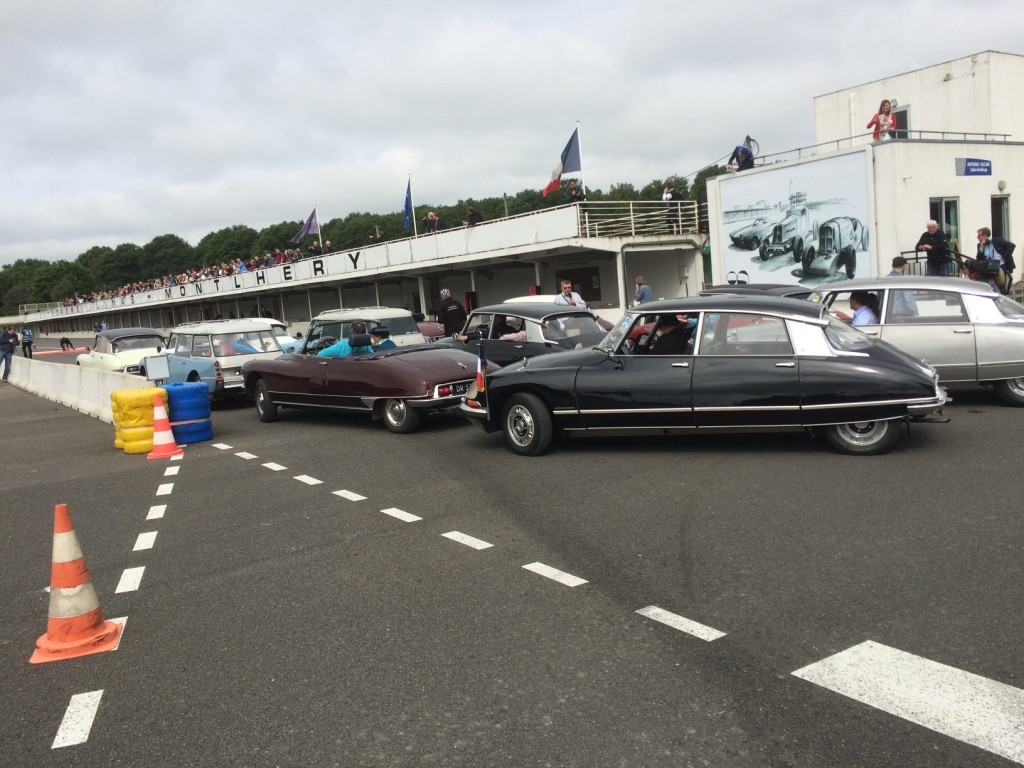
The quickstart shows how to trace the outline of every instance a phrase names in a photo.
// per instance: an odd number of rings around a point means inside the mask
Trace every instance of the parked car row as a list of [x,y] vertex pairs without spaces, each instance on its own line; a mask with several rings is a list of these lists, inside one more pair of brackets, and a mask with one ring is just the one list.
[[[415,431],[426,414],[453,409],[488,432],[502,432],[509,449],[521,455],[542,455],[560,434],[660,435],[804,430],[849,454],[874,454],[890,450],[909,421],[938,421],[947,400],[945,385],[989,383],[1006,403],[1024,407],[1024,307],[981,283],[947,278],[888,278],[827,283],[802,300],[800,286],[718,286],[698,297],[653,302],[631,309],[607,332],[589,310],[543,302],[518,301],[473,309],[460,335],[427,340],[409,311],[381,306],[327,311],[312,320],[307,336],[285,350],[267,321],[217,321],[182,326],[171,331],[167,350],[174,380],[206,380],[214,396],[244,391],[253,397],[260,420],[275,422],[282,407],[323,408],[366,414],[397,434]],[[344,338],[354,347],[369,346],[369,337],[352,331],[358,320],[370,331],[385,325],[397,347],[338,358],[319,356],[318,352]],[[851,328],[849,300],[853,290],[874,293],[879,306],[878,325]],[[148,339],[149,349],[159,348],[159,334],[124,328],[119,351]],[[116,338],[105,336],[96,345],[109,344],[112,353]]]

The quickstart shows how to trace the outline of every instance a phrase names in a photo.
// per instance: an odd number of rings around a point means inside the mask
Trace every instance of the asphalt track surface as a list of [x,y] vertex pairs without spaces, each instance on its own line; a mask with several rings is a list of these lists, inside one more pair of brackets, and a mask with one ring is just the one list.
[[[524,459],[453,415],[432,418],[414,435],[398,436],[363,418],[285,410],[276,424],[261,424],[248,404],[214,410],[215,440],[186,447],[180,462],[125,455],[113,448],[113,427],[1,384],[3,620],[0,665],[5,715],[0,721],[0,766],[1007,766],[1024,763],[1024,708],[1019,708],[1024,652],[1020,439],[1024,410],[1003,407],[984,389],[956,393],[950,423],[920,426],[885,457],[845,457],[802,435],[567,441],[546,458]],[[30,666],[34,642],[46,629],[54,504],[67,503],[105,617],[128,619],[118,651]],[[793,673],[849,654],[851,649],[883,649],[952,673],[952,701],[941,702],[965,732],[921,725],[899,699],[913,684],[909,668],[885,661],[872,670],[895,704],[872,705]],[[637,612],[652,606],[691,622],[684,631]],[[117,592],[126,571],[143,567],[137,589]],[[82,694],[93,694],[91,715],[68,715]],[[562,583],[534,563],[567,575]],[[933,680],[936,700],[950,689]]]

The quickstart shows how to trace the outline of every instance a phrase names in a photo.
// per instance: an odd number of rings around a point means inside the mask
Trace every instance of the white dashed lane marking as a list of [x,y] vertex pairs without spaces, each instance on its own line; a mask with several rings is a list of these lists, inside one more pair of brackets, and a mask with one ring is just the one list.
[[589,582],[580,578],[556,569],[538,562],[521,566],[525,569],[573,588]]
[[173,491],[174,483],[159,484],[156,494],[158,496],[166,495],[170,495]]
[[262,466],[271,470],[276,471],[282,471],[288,468],[284,466],[273,462],[269,462],[262,465]]
[[487,542],[462,533],[457,531],[452,531],[441,535],[444,537],[477,550],[481,550],[493,547],[493,545]]
[[698,638],[709,642],[725,636],[726,633],[698,623],[655,606],[649,606],[636,611],[636,613]]
[[65,747],[83,743],[87,741],[103,694],[103,689],[95,691],[73,695],[66,710],[62,721],[52,745],[52,749]]
[[174,466],[165,468],[164,476],[174,476],[178,474],[180,470],[180,466]]
[[397,508],[389,508],[380,510],[382,513],[388,515],[404,522],[413,522],[422,520],[422,518]]
[[340,490],[332,492],[335,495],[344,498],[350,501],[361,501],[366,499],[366,497],[348,490]]
[[242,452],[237,452],[235,455],[243,459],[248,460],[259,458],[255,455],[244,451]]
[[158,531],[148,532],[140,533],[133,548],[133,551],[137,551],[150,549],[154,546]]
[[795,671],[793,675],[888,713],[1017,762],[1024,763],[1024,690],[998,682],[871,641],[868,641]]
[[135,591],[139,588],[145,568],[145,566],[124,569],[118,584],[115,590],[116,593]]
[[171,461],[179,461],[183,459],[185,454],[181,453],[183,454],[178,454],[171,457],[170,458]]
[[219,450],[231,450],[232,446],[222,443],[211,444]]
[[151,520],[163,518],[164,514],[166,510],[166,505],[155,505],[150,508],[146,520]]
[[322,484],[322,481],[307,475],[300,475],[293,478],[308,485],[315,485]]

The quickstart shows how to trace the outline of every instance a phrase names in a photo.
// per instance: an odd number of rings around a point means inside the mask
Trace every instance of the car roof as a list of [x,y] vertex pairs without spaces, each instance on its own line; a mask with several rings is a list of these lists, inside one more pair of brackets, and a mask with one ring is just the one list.
[[348,320],[353,319],[378,319],[387,317],[406,316],[412,317],[411,310],[399,307],[373,306],[365,307],[343,308],[328,310],[319,313],[314,319]]
[[647,303],[627,310],[634,315],[698,312],[733,311],[758,312],[769,314],[782,314],[816,320],[821,318],[826,309],[820,304],[800,299],[770,296],[759,294],[714,294],[712,295],[660,300]]
[[108,339],[114,340],[132,336],[155,336],[163,338],[163,335],[156,329],[145,327],[125,327],[127,328],[107,329],[98,333],[98,335]]
[[506,303],[485,306],[474,309],[472,313],[503,315],[507,316],[522,317],[532,320],[540,321],[547,317],[558,315],[582,314],[593,317],[593,313],[587,308],[568,305],[557,305],[550,302],[515,302],[510,304]]
[[843,292],[857,290],[883,290],[895,287],[906,289],[951,290],[963,293],[988,296],[998,295],[998,292],[986,283],[962,278],[926,276],[894,276],[875,278],[858,278],[820,284],[813,289],[815,293]]
[[237,319],[202,321],[181,324],[172,329],[171,333],[186,333],[197,334],[212,333],[216,334],[227,333],[239,333],[257,330],[270,330],[266,319]]

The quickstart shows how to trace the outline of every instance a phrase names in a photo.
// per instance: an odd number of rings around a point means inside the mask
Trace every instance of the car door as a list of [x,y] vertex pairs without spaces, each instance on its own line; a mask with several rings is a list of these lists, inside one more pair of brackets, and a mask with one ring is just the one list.
[[694,358],[692,354],[676,355],[630,354],[625,346],[598,364],[580,367],[576,377],[576,398],[583,424],[589,429],[686,429],[695,427],[691,391]]
[[883,324],[879,327],[861,328],[870,335],[875,335],[899,348],[924,360],[935,368],[943,382],[972,381],[978,380],[976,329],[965,309],[961,294],[956,291],[928,289],[892,289],[887,291]]
[[799,361],[794,352],[784,320],[775,316],[752,313],[719,313],[705,318],[693,367],[692,397],[696,425],[701,428],[758,427],[797,426],[801,424],[800,376]]

